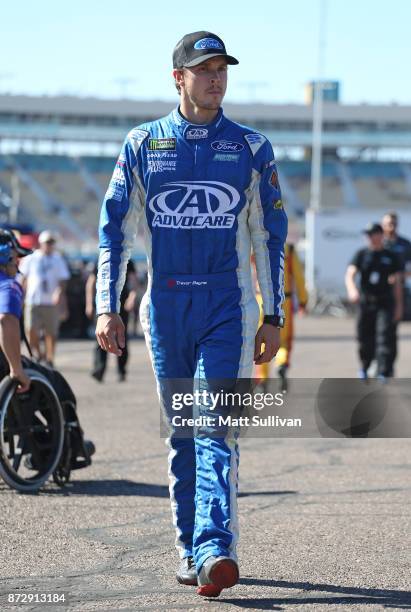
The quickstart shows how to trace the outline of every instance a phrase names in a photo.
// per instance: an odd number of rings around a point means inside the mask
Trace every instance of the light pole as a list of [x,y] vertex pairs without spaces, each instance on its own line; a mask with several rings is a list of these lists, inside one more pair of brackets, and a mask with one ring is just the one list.
[[131,84],[136,83],[136,79],[126,77],[122,77],[120,78],[115,79],[116,84],[119,86],[120,96],[122,100],[126,99],[129,95],[129,89]]
[[264,81],[250,81],[246,82],[240,83],[240,87],[246,89],[248,96],[248,103],[253,103],[257,102],[257,91],[260,89],[264,89],[268,87],[268,83]]
[[323,90],[322,81],[324,73],[325,45],[325,33],[327,0],[320,0],[318,55],[317,77],[314,85],[312,106],[313,108],[313,122],[312,143],[311,166],[310,205],[306,215],[306,238],[307,242],[306,261],[306,281],[309,292],[311,305],[315,305],[317,298],[315,275],[315,259],[314,255],[315,243],[315,216],[321,209],[322,154],[322,135],[323,113]]
[[18,219],[21,195],[19,178],[17,172],[13,172],[11,179],[12,196],[10,205],[9,214],[9,222],[13,225],[17,223]]

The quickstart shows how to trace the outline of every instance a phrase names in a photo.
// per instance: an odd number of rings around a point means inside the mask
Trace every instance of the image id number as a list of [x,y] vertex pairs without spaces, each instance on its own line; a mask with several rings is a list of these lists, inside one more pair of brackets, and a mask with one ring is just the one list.
[[8,593],[8,602],[11,603],[27,604],[34,603],[56,603],[65,602],[66,598],[65,594],[53,593]]

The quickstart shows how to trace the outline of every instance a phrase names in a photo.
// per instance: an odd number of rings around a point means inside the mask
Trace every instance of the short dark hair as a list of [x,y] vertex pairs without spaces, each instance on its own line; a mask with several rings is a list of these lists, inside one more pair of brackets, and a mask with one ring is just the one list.
[[398,215],[396,211],[390,211],[384,214],[384,216],[386,216],[390,217],[394,220],[398,222]]

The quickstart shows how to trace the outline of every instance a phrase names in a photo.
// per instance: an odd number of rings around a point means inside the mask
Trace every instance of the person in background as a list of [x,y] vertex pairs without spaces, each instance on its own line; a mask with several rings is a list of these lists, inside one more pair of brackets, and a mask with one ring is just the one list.
[[32,251],[21,246],[11,230],[0,229],[0,348],[0,379],[7,375],[16,380],[18,384],[18,392],[24,392],[28,390],[30,385],[30,380],[22,368],[20,345],[21,340],[20,327],[20,321],[22,313],[23,297],[23,291],[19,283],[15,280],[18,270],[18,258],[30,255]]
[[132,337],[136,338],[140,338],[144,337],[143,332],[139,318],[140,305],[145,293],[147,289],[148,278],[146,270],[137,269],[137,289],[136,298],[133,309],[130,313],[131,317],[131,333]]
[[[292,346],[294,335],[294,325],[293,321],[295,306],[295,297],[297,300],[299,313],[305,313],[308,299],[303,270],[295,248],[293,244],[287,243],[285,247],[284,282],[285,299],[284,304],[284,308],[285,322],[284,326],[280,331],[280,347],[274,361],[280,380],[280,392],[286,392],[288,388],[287,377],[288,368],[290,367],[290,361]],[[270,363],[265,363],[260,365],[256,366],[256,377],[259,384],[266,388],[269,377]],[[260,324],[262,321],[262,301],[260,291],[257,283],[257,298],[260,308]]]
[[[23,278],[23,287],[26,293],[24,315],[25,327],[28,334],[30,345],[34,355],[40,361],[44,361],[48,366],[53,367],[57,339],[60,322],[67,314],[66,297],[65,292],[66,282],[70,276],[69,269],[62,255],[55,250],[56,238],[49,230],[41,232],[38,239],[39,247],[34,253],[23,260],[19,270]],[[44,337],[44,351],[41,347],[41,333]]]
[[[403,312],[402,281],[402,266],[398,256],[384,247],[384,236],[382,226],[377,223],[372,223],[364,231],[368,240],[368,246],[360,250],[356,253],[347,269],[345,279],[348,296],[351,303],[359,304],[359,313],[357,325],[357,334],[359,345],[359,355],[361,366],[359,373],[359,378],[366,380],[368,376],[368,369],[375,356],[377,361],[377,375],[380,380],[384,381],[393,375],[392,367],[393,363],[392,356],[395,343],[395,324],[401,320]],[[359,289],[355,283],[356,275],[360,276]]]
[[[382,223],[382,227],[384,231],[384,247],[398,256],[401,263],[403,274],[403,291],[406,292],[406,284],[407,278],[411,280],[411,242],[397,233],[398,226],[399,222],[397,213],[393,212],[388,212],[383,216]],[[394,328],[393,347],[391,357],[392,361],[391,370],[393,370],[394,363],[396,359],[398,350],[398,323],[394,323]]]
[[411,242],[407,239],[397,233],[398,226],[399,222],[397,212],[388,212],[383,217],[382,222],[382,226],[384,233],[384,248],[385,248],[395,253],[399,258],[404,270],[404,277],[411,277]]
[[[125,330],[125,344],[122,354],[117,357],[118,378],[120,382],[126,381],[126,367],[129,355],[128,348],[128,336],[127,331],[130,312],[134,309],[137,295],[138,281],[135,267],[133,262],[129,260],[126,273],[126,281],[120,297],[120,316],[124,324]],[[95,303],[97,272],[97,264],[95,264],[94,269],[90,274],[86,282],[86,314],[89,319],[95,321]],[[91,376],[99,382],[102,382],[106,368],[107,360],[107,353],[97,342],[94,351],[94,361]]]

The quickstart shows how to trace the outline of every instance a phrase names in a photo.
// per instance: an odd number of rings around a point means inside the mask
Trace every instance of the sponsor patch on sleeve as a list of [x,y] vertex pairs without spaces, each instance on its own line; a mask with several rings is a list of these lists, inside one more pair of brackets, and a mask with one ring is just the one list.
[[248,144],[250,148],[253,155],[254,156],[255,156],[262,145],[266,142],[266,138],[262,135],[257,133],[252,133],[244,136],[244,138]]
[[124,195],[125,191],[125,182],[124,167],[125,161],[120,157],[117,163],[106,194],[106,199],[112,199],[117,201],[121,201]]
[[277,171],[276,169],[273,169],[271,173],[269,181],[272,186],[277,190],[279,189],[279,183]]
[[139,146],[149,134],[149,132],[138,128],[134,128],[129,132],[128,137],[131,141],[132,140],[136,141]]

